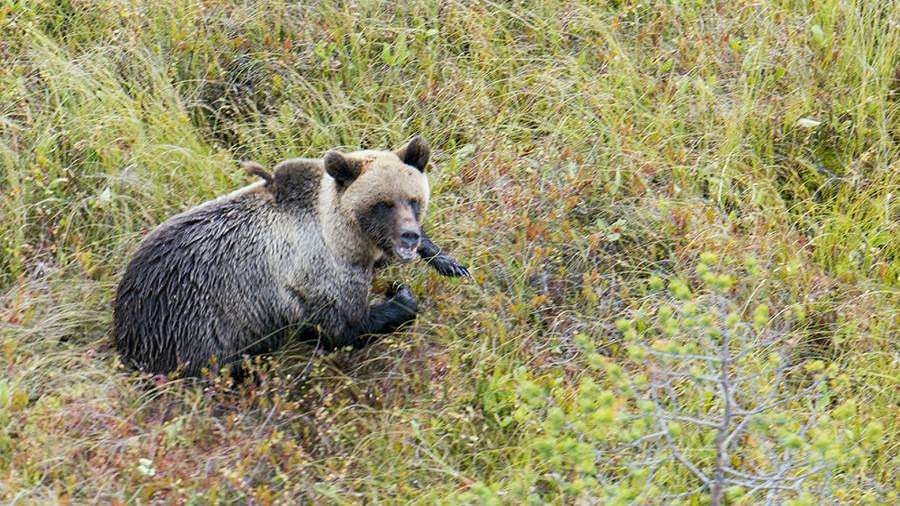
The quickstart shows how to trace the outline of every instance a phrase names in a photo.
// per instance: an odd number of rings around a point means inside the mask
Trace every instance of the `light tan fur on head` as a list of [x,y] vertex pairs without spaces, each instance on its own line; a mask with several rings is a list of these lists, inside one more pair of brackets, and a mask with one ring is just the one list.
[[424,216],[430,195],[430,189],[427,178],[423,172],[401,162],[395,153],[387,151],[364,150],[345,154],[349,158],[360,160],[362,167],[361,173],[356,179],[344,192],[341,198],[341,208],[349,212],[362,212],[381,201],[393,201],[418,199],[421,203],[420,221]]
[[[403,259],[408,260],[411,248],[415,246],[410,234],[421,234],[420,225],[424,218],[430,195],[430,189],[424,169],[428,162],[429,148],[424,140],[417,136],[398,151],[365,150],[346,153],[331,151],[324,158],[325,171],[330,177],[323,178],[320,200],[320,212],[323,219],[330,213],[338,213],[343,226],[326,228],[352,231],[357,237],[355,242],[351,237],[342,237],[340,243],[358,243],[354,249],[368,249],[371,255],[379,257],[383,254],[399,253]],[[408,234],[405,242],[401,244],[403,234]]]

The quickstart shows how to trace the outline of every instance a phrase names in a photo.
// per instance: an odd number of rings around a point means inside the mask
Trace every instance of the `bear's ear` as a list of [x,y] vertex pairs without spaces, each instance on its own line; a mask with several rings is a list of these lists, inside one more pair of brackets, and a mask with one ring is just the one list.
[[420,135],[415,135],[406,145],[395,152],[402,162],[412,166],[423,172],[428,162],[430,155],[430,148],[428,143]]
[[327,173],[338,182],[339,186],[344,186],[348,185],[360,175],[362,166],[360,161],[348,158],[342,153],[336,150],[329,150],[324,157],[324,166]]

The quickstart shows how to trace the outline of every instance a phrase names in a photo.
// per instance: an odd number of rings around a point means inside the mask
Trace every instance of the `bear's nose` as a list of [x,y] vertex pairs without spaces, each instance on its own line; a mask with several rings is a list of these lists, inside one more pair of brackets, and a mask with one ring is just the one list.
[[406,231],[400,234],[400,240],[402,247],[412,247],[417,246],[420,238],[420,234],[415,231]]

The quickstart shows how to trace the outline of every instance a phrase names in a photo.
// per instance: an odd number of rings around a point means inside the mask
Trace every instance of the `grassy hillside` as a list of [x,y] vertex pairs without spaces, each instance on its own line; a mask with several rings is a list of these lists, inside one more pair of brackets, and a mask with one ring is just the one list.
[[[759,0],[299,2],[12,0],[0,4],[0,408],[0,503],[206,503],[725,504],[896,504],[900,445],[900,206],[900,2],[871,0]],[[259,380],[231,390],[226,376],[198,384],[138,377],[122,368],[110,344],[111,301],[119,273],[142,235],[173,213],[248,183],[235,161],[248,158],[269,165],[289,156],[318,156],[329,147],[395,147],[416,132],[432,141],[430,235],[473,270],[470,281],[442,279],[419,264],[392,267],[375,282],[379,290],[395,279],[409,283],[422,309],[416,324],[358,353],[315,354],[303,343],[249,365]]]

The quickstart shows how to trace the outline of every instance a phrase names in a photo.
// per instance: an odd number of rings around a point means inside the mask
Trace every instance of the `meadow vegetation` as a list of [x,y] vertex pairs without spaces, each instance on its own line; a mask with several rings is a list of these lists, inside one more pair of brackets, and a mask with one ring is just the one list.
[[[232,2],[221,0],[9,0],[0,6],[0,503],[133,503],[710,504],[897,504],[900,443],[900,321],[900,2],[862,0],[633,0]],[[320,155],[329,148],[392,147],[418,132],[431,142],[433,200],[425,227],[433,238],[472,269],[470,280],[442,279],[421,264],[393,266],[376,280],[376,290],[403,279],[418,298],[421,312],[415,324],[361,351],[323,354],[302,343],[247,364],[256,379],[238,386],[213,372],[204,382],[141,377],[122,368],[110,344],[111,303],[118,275],[143,234],[180,210],[251,182],[236,163],[249,158],[269,166],[287,157]]]

